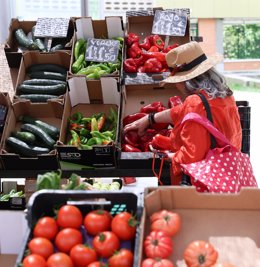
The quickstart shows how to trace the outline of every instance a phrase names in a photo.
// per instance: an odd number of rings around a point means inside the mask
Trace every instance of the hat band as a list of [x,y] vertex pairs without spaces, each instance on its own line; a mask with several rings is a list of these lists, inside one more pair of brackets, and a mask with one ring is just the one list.
[[204,54],[202,54],[202,55],[194,59],[194,60],[187,64],[187,63],[184,64],[180,66],[178,66],[178,71],[176,72],[181,72],[188,71],[195,67],[207,59],[207,56]]

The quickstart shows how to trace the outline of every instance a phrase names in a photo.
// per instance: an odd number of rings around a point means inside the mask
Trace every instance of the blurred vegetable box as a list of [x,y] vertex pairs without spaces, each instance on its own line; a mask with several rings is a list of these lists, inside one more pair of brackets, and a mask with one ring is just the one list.
[[86,81],[85,77],[73,77],[68,80],[69,90],[64,109],[60,138],[57,146],[59,161],[62,170],[80,170],[98,168],[115,168],[116,164],[116,151],[118,124],[118,116],[120,104],[120,93],[118,92],[116,79],[112,78],[101,78],[99,85],[100,87],[89,86],[90,81]]

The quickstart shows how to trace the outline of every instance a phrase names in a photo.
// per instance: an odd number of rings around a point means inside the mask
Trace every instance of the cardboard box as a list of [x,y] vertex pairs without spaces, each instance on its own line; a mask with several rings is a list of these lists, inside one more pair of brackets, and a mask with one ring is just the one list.
[[116,164],[116,147],[115,143],[107,145],[97,145],[93,146],[93,150],[89,150],[79,149],[78,147],[65,145],[67,140],[68,118],[75,112],[80,111],[84,117],[89,117],[96,113],[103,112],[108,115],[111,107],[119,112],[120,102],[120,93],[118,92],[116,79],[110,78],[101,78],[100,82],[101,88],[97,88],[89,87],[89,81],[86,82],[85,77],[74,77],[68,80],[69,88],[69,92],[65,104],[62,122],[60,138],[57,147],[58,154],[60,165],[62,170],[82,170],[92,168],[115,168]]
[[[37,51],[29,51],[31,52],[26,52],[23,54],[18,74],[16,85],[15,87],[16,89],[15,91],[14,102],[21,101],[26,101],[26,99],[23,99],[19,98],[19,94],[17,91],[17,87],[25,80],[30,79],[30,78],[27,73],[27,68],[35,64],[56,64],[61,66],[69,70],[70,59],[71,55],[70,52],[66,51],[59,51],[52,53],[44,53]],[[55,100],[57,100],[56,97]],[[58,95],[57,98],[59,97]]]
[[[74,18],[75,24],[75,32],[73,46],[72,51],[74,51],[74,47],[77,40],[81,38],[88,41],[88,38],[105,39],[111,39],[115,37],[124,37],[124,31],[123,20],[121,16],[111,16],[106,18],[102,20],[94,20],[90,17]],[[110,74],[105,74],[101,77],[111,77],[115,78],[120,82],[121,75],[122,71],[122,63],[119,70],[114,72]],[[93,88],[100,87],[100,79],[88,79],[89,81],[88,86]],[[75,76],[80,76],[76,74],[73,74],[71,67],[74,62],[74,55],[72,54],[70,65],[70,75],[71,77]],[[124,52],[122,50],[122,58]],[[79,75],[84,77],[86,75]]]
[[55,170],[59,168],[57,153],[55,149],[51,151],[47,154],[37,155],[39,156],[34,158],[26,157],[22,157],[18,154],[13,153],[6,145],[5,142],[6,138],[10,136],[13,131],[20,129],[21,123],[18,118],[22,115],[27,115],[36,118],[59,128],[60,128],[61,124],[63,109],[63,104],[58,102],[52,101],[45,103],[32,103],[29,101],[23,101],[21,102],[14,103],[10,109],[10,115],[6,126],[3,135],[2,144],[2,148],[0,153],[0,157],[2,161],[5,170],[43,170],[47,169],[51,170]]
[[[164,106],[167,107],[169,98],[174,95],[179,95],[179,91],[172,85],[166,83],[164,87],[160,87],[156,84],[146,84],[124,85],[122,88],[122,105],[120,118],[121,118],[120,124],[119,137],[118,139],[121,146],[122,142],[123,118],[128,115],[136,113],[140,111],[140,108],[149,104],[156,101],[161,101]],[[120,151],[119,156],[118,163],[120,168],[148,169],[152,169],[152,165],[154,154],[151,152],[124,152]],[[156,158],[155,167],[159,169],[160,163],[160,159]]]
[[143,216],[140,227],[140,237],[139,252],[140,254],[135,266],[141,266],[141,262],[145,257],[143,250],[143,241],[150,231],[150,223],[149,218],[153,213],[164,209],[178,213],[181,218],[181,229],[173,238],[174,246],[173,253],[169,259],[178,267],[185,267],[186,265],[183,261],[183,252],[190,242],[197,240],[204,240],[213,244],[219,255],[218,262],[228,262],[238,267],[260,266],[259,232],[260,208],[259,204],[260,198],[260,190],[245,188],[238,194],[219,194],[197,193],[194,187],[171,187],[148,188],[145,193],[144,202],[144,209]]

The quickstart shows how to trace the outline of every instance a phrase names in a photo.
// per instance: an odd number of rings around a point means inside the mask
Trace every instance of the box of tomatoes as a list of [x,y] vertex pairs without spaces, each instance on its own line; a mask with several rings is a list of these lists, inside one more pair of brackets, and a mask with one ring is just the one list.
[[33,194],[30,199],[28,205],[28,212],[27,216],[28,228],[22,248],[16,262],[16,266],[20,266],[21,262],[25,267],[28,262],[33,261],[37,262],[36,266],[106,266],[103,264],[108,264],[112,267],[116,267],[122,261],[130,267],[134,266],[134,262],[137,262],[137,253],[139,241],[139,229],[138,227],[142,212],[142,208],[137,206],[138,200],[137,194],[123,192],[110,192],[102,193],[95,191],[87,191],[42,190]]
[[140,227],[139,262],[135,265],[145,267],[154,265],[148,265],[156,262],[168,267],[210,266],[219,267],[233,267],[260,266],[260,255],[259,230],[260,208],[259,204],[260,194],[260,189],[243,188],[238,194],[222,194],[198,193],[194,187],[185,187],[163,186],[159,188],[147,188],[145,194],[143,215]]

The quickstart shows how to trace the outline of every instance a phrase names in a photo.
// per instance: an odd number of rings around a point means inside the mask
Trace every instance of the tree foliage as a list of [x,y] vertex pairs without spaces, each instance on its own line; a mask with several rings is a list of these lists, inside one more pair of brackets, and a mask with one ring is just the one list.
[[224,26],[224,54],[225,58],[230,59],[260,59],[260,24],[241,24],[239,25],[228,25]]

